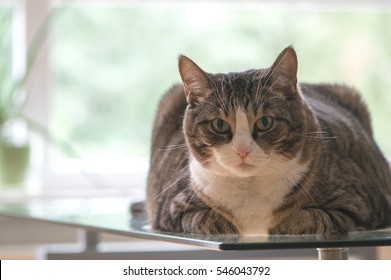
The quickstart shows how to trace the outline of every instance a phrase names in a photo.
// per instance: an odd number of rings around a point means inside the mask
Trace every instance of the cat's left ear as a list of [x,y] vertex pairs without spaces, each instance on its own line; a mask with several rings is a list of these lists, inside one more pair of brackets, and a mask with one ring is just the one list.
[[297,56],[295,50],[291,46],[284,49],[279,55],[270,69],[270,74],[274,83],[279,86],[285,89],[290,93],[294,93],[296,90],[298,65]]
[[203,98],[210,94],[211,90],[210,80],[207,73],[202,70],[199,66],[186,56],[181,55],[179,58],[178,66],[180,74],[183,84],[187,100],[191,105],[195,105],[199,103]]

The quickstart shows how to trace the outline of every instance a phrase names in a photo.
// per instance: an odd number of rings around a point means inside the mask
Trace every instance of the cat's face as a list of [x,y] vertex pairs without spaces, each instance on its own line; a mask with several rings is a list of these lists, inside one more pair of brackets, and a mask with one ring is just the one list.
[[298,156],[302,148],[300,138],[305,122],[302,99],[296,84],[297,60],[293,49],[287,48],[280,55],[271,68],[238,73],[220,74],[210,74],[205,72],[189,59],[185,57],[180,58],[179,67],[187,99],[189,103],[185,116],[184,127],[185,136],[193,158],[213,173],[223,176],[245,177],[260,176],[269,167],[274,165],[277,170],[279,165]]

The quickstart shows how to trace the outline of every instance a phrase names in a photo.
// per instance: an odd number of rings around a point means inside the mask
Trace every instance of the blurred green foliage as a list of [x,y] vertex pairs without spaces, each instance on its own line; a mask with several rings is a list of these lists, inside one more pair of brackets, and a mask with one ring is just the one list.
[[52,41],[52,59],[55,82],[54,87],[51,128],[63,139],[71,143],[85,155],[147,156],[153,118],[158,100],[171,85],[179,81],[177,70],[177,57],[181,53],[190,57],[205,70],[211,72],[234,72],[252,68],[264,68],[270,66],[280,51],[292,43],[297,51],[299,59],[299,82],[319,82],[342,83],[355,87],[361,92],[371,110],[376,138],[384,151],[391,156],[391,131],[389,122],[391,118],[391,78],[391,11],[335,10],[299,9],[292,5],[287,6],[256,4],[249,6],[229,5],[219,2],[212,4],[183,4],[178,6],[158,7],[141,5],[127,8],[69,8],[53,28]]

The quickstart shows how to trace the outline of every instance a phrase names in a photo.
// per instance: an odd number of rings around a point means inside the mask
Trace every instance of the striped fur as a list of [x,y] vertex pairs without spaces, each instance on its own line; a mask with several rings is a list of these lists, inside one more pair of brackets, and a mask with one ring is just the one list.
[[164,95],[158,107],[153,130],[146,202],[148,217],[153,228],[157,230],[193,233],[254,235],[259,234],[332,234],[357,230],[383,228],[391,224],[391,173],[387,162],[374,141],[368,111],[356,91],[345,86],[320,84],[296,84],[297,60],[295,51],[289,47],[282,52],[270,68],[225,74],[213,74],[205,72],[191,60],[182,56],[179,60],[179,70],[183,84],[175,86]]

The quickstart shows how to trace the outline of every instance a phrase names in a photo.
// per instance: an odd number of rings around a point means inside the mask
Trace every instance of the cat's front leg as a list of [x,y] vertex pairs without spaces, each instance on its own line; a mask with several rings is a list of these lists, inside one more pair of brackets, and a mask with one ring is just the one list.
[[269,230],[270,235],[271,234],[304,235],[305,234],[323,234],[327,236],[340,233],[346,233],[346,232],[359,229],[351,217],[344,210],[312,208],[313,207],[294,211],[281,220],[280,222]]
[[184,192],[177,195],[174,199],[170,207],[171,219],[176,225],[176,230],[187,233],[208,234],[214,235],[225,234],[237,234],[238,232],[235,226],[219,213],[204,203],[196,194]]

